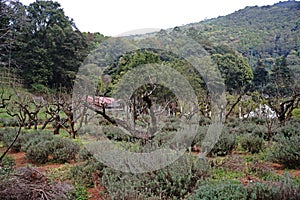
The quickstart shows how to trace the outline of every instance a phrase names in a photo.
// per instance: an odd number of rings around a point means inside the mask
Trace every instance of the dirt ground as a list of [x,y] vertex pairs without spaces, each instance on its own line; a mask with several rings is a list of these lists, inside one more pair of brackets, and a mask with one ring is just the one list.
[[[9,155],[13,157],[15,160],[16,165],[15,166],[16,168],[32,165],[34,166],[34,164],[30,163],[30,161],[26,159],[25,153],[23,152],[20,152],[16,153],[9,153]],[[104,188],[99,185],[96,185],[98,186],[92,188],[88,188],[87,190],[89,194],[89,200],[100,200],[105,199],[101,197],[100,191],[104,189]],[[64,166],[66,164],[62,164],[50,163],[48,164],[35,167],[40,171],[40,172],[45,173],[51,170],[60,168]],[[74,165],[77,163],[70,163],[70,165]]]

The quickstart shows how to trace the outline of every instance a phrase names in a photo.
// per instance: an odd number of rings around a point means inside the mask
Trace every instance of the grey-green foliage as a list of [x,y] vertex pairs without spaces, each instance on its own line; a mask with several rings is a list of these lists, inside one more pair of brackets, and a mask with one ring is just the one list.
[[248,135],[243,135],[240,140],[241,145],[243,149],[253,154],[254,153],[258,153],[262,150],[263,146],[263,139],[261,137],[251,134],[246,134]]
[[[1,129],[1,131],[3,134],[3,142],[6,147],[10,146],[11,144],[14,140],[16,136],[18,131],[16,129],[10,128],[3,128],[5,129]],[[11,152],[15,152],[15,153],[20,151],[22,146],[23,141],[24,143],[24,137],[22,132],[15,142],[11,149]]]
[[76,156],[80,149],[79,145],[71,140],[70,139],[57,137],[51,134],[45,133],[36,133],[32,135],[33,137],[28,138],[27,143],[23,145],[23,146],[22,150],[26,153],[26,157],[31,161],[35,163],[41,164],[46,163],[46,162],[51,160],[55,162],[62,163],[67,162],[71,160],[74,160]]
[[245,187],[241,182],[228,181],[220,182],[216,183],[211,181],[203,182],[195,192],[189,199],[200,200],[272,200],[283,199],[296,200],[300,198],[300,186],[295,184],[289,176],[285,176],[283,181],[277,182],[268,181],[264,182],[257,182],[249,183]]
[[0,178],[1,180],[1,176],[5,176],[10,174],[14,170],[13,168],[15,164],[15,162],[14,158],[8,155],[6,155],[3,159],[1,163],[0,164]]
[[4,127],[17,127],[19,126],[19,122],[18,119],[14,118],[0,118],[0,125]]
[[183,155],[181,158],[165,168],[152,172],[140,174],[125,173],[108,168],[103,169],[102,185],[105,185],[109,196],[113,199],[126,199],[130,198],[141,199],[156,198],[160,197],[162,199],[184,199],[185,196],[193,191],[197,187],[197,182],[203,178],[208,176],[208,165],[205,160],[202,160],[192,156]]
[[[94,185],[94,178],[93,174],[96,175],[100,175],[102,170],[104,169],[104,165],[96,160],[92,158],[89,159],[81,163],[71,167],[70,172],[70,178],[72,183],[76,185],[78,184],[79,185],[86,187],[90,187]],[[101,179],[101,177],[97,177],[100,179]]]
[[277,135],[276,138],[277,142],[275,143],[273,148],[269,153],[269,159],[275,162],[277,162],[288,168],[293,168],[297,169],[300,168],[300,135],[295,135],[290,137],[286,137],[282,135]]
[[205,182],[205,184],[203,184],[197,189],[195,193],[190,199],[199,200],[246,200],[247,194],[247,190],[241,183],[230,181],[226,182],[216,183],[209,182]]
[[211,156],[224,156],[229,154],[233,151],[237,144],[236,141],[236,137],[234,134],[230,133],[228,127],[224,127],[222,131],[222,133],[219,138],[217,142],[212,149],[209,154]]
[[79,145],[71,140],[71,139],[56,137],[52,142],[52,147],[50,148],[52,151],[53,160],[56,162],[62,163],[67,162],[71,160],[75,160],[76,156],[80,149]]

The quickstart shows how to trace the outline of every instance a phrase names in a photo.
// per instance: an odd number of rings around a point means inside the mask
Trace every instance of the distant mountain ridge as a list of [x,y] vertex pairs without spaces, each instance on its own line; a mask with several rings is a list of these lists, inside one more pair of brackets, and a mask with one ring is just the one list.
[[271,6],[264,6],[260,7],[256,6],[252,7],[247,7],[228,15],[191,24],[179,27],[196,40],[207,48],[218,45],[226,45],[240,52],[245,56],[250,56],[250,52],[256,59],[264,58],[263,59],[281,56],[286,56],[293,50],[300,54],[300,1],[286,1],[277,3]]

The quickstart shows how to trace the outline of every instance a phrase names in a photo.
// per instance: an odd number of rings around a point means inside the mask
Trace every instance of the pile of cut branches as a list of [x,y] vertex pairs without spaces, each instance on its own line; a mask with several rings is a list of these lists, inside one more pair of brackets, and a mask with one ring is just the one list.
[[44,200],[65,199],[69,199],[74,189],[71,185],[64,183],[60,182],[56,183],[50,183],[47,177],[34,168],[25,167],[23,168],[18,168],[14,174],[9,177],[5,179],[0,181],[0,199],[6,200],[11,199],[21,200],[25,199]]

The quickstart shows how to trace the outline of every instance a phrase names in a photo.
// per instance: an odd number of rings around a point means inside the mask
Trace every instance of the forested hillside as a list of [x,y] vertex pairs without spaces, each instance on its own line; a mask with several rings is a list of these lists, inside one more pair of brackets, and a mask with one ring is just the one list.
[[256,7],[248,7],[226,16],[208,20],[182,27],[187,31],[186,32],[208,48],[215,45],[227,45],[232,48],[237,50],[245,56],[250,57],[251,53],[255,57],[256,61],[261,58],[267,58],[281,56],[287,56],[295,51],[299,54],[300,38],[300,2],[294,1],[284,1],[271,6]]

